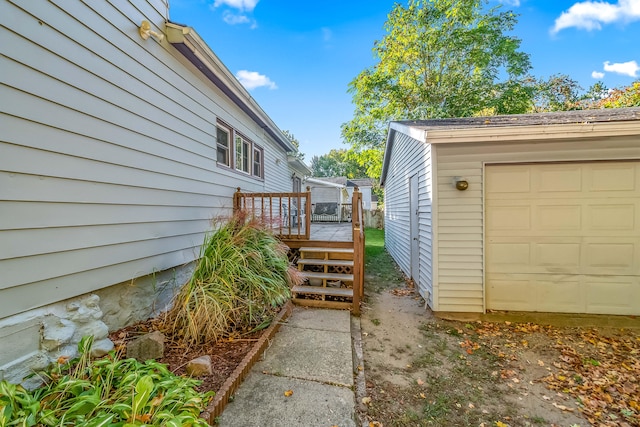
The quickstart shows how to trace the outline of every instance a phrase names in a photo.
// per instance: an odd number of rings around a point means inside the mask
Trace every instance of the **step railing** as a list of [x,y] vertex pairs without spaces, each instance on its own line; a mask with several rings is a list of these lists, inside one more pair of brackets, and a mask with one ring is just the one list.
[[253,217],[260,218],[264,223],[269,225],[276,234],[283,239],[300,240],[309,240],[311,228],[310,222],[311,202],[311,195],[309,186],[306,192],[274,193],[242,193],[239,186],[234,194],[233,205],[234,212],[245,211]]
[[352,200],[352,211],[353,215],[352,220],[353,242],[354,248],[354,260],[353,274],[354,278],[353,285],[353,314],[360,314],[360,301],[364,294],[364,261],[365,253],[364,216],[363,211],[362,194],[357,186],[355,187]]

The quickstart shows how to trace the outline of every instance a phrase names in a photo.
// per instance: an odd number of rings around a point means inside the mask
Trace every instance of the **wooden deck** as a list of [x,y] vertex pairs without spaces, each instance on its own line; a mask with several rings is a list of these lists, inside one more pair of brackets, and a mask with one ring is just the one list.
[[298,268],[305,280],[301,285],[292,287],[292,301],[296,304],[318,307],[351,309],[355,315],[360,313],[360,301],[363,296],[364,276],[364,237],[362,205],[362,196],[356,187],[352,199],[352,222],[342,223],[311,223],[310,218],[305,212],[310,212],[311,201],[309,188],[306,193],[242,193],[239,188],[234,197],[234,210],[246,210],[252,215],[263,218],[268,224],[273,224],[273,230],[289,248],[289,258]]
[[338,241],[343,242],[353,242],[353,231],[351,223],[315,223],[311,222],[311,232],[310,239],[312,240],[334,242]]

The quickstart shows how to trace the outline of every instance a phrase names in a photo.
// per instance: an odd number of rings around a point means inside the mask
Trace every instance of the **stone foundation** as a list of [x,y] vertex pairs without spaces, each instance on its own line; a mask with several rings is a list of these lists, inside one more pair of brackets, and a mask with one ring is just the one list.
[[193,267],[192,263],[181,267],[138,278],[129,282],[122,283],[87,294],[5,318],[0,320],[0,380],[6,380],[13,383],[20,383],[31,388],[38,386],[42,382],[37,375],[26,379],[29,375],[42,370],[62,356],[74,358],[77,354],[77,344],[83,336],[94,335],[93,356],[102,356],[113,348],[113,344],[108,338],[108,333],[138,321],[154,317],[168,308],[179,289],[190,277]]

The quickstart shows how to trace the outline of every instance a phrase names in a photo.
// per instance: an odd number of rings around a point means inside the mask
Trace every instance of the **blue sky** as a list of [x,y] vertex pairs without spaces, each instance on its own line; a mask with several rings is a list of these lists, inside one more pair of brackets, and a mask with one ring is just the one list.
[[[347,93],[348,84],[359,72],[375,63],[372,51],[373,43],[384,36],[383,26],[395,0],[321,0],[317,1],[253,0],[170,0],[170,19],[194,28],[281,129],[291,131],[301,143],[301,149],[308,164],[313,155],[327,154],[332,148],[347,148],[340,136],[340,125],[353,117],[351,95]],[[586,89],[600,79],[610,88],[629,84],[640,78],[640,0],[595,1],[535,0],[502,0],[503,6],[519,14],[518,24],[513,33],[522,40],[521,50],[531,55],[534,76],[546,78],[557,73],[568,74]],[[497,0],[491,0],[490,5],[498,5]]]

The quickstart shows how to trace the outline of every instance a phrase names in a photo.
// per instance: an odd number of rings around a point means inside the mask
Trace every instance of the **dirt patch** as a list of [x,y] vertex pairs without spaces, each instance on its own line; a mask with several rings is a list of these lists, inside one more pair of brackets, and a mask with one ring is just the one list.
[[364,416],[372,426],[590,426],[640,426],[640,340],[637,332],[612,328],[600,329],[544,326],[532,323],[463,321],[439,320],[425,309],[424,302],[397,272],[395,280],[389,280],[389,274],[376,274],[375,266],[370,266],[367,284],[372,281],[362,316],[363,348],[369,402]]

